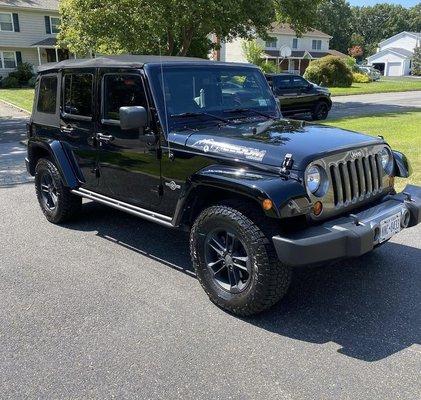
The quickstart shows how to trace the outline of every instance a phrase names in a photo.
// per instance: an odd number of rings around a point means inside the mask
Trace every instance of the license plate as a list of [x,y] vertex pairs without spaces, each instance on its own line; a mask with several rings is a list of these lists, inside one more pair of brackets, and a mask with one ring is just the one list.
[[381,243],[389,239],[396,234],[400,232],[401,228],[401,214],[399,213],[380,221],[380,235],[379,242]]

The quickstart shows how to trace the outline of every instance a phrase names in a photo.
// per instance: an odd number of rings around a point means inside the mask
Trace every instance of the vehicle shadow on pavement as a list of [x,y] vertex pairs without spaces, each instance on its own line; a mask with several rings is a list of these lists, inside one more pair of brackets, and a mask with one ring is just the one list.
[[0,117],[0,144],[10,142],[15,142],[26,139],[26,125],[27,119],[23,118],[8,118]]
[[[298,340],[322,345],[332,342],[340,346],[339,352],[350,357],[370,362],[381,360],[413,345],[421,343],[421,270],[418,265],[421,258],[421,250],[394,243],[388,243],[374,252],[356,260],[350,260],[316,268],[303,268],[295,271],[290,291],[280,303],[267,312],[255,317],[242,319],[245,322],[277,334]],[[189,255],[187,233],[168,229],[92,202],[84,205],[84,214],[79,221],[66,226],[69,230],[96,231],[98,236],[167,265],[194,278],[194,274]]]

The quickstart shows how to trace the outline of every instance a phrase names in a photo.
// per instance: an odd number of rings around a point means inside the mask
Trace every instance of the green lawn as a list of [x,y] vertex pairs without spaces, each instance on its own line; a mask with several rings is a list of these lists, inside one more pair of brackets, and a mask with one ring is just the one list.
[[413,175],[408,179],[397,179],[396,186],[399,190],[403,189],[406,183],[421,184],[421,113],[420,111],[409,112],[396,114],[388,114],[359,117],[351,117],[324,122],[324,124],[362,132],[372,135],[382,135],[393,149],[403,152],[409,159],[413,168]]
[[351,87],[347,88],[343,88],[335,87],[329,88],[333,96],[338,96],[358,94],[381,93],[389,92],[410,91],[421,90],[421,79],[413,78],[381,78],[378,82],[364,83],[354,83]]
[[34,96],[34,89],[0,89],[0,100],[3,100],[13,104],[21,108],[30,112],[32,109],[33,100]]

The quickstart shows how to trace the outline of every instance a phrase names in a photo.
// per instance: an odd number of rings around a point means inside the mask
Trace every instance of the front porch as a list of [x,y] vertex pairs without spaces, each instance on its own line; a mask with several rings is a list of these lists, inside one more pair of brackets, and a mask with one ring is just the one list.
[[60,48],[57,44],[56,38],[50,37],[52,38],[47,38],[43,40],[33,44],[32,47],[37,49],[38,65],[41,65],[45,63],[56,62],[72,58],[76,59],[76,55],[71,53],[66,49]]

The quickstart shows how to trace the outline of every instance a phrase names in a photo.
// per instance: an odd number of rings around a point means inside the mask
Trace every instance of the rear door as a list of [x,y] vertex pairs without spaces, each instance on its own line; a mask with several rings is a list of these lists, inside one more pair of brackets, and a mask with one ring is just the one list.
[[62,90],[61,99],[60,128],[61,140],[65,142],[70,146],[85,180],[83,187],[87,189],[93,189],[97,187],[98,183],[97,165],[98,161],[98,150],[93,136],[95,107],[94,108],[95,69],[83,69],[79,70],[65,70],[62,74]]
[[109,197],[123,201],[139,207],[150,208],[158,205],[161,199],[160,194],[160,183],[161,174],[158,156],[158,145],[153,143],[153,139],[146,140],[143,134],[148,132],[148,128],[142,133],[139,129],[127,130],[122,130],[120,126],[119,111],[121,107],[130,106],[143,106],[149,112],[149,103],[146,92],[143,77],[140,71],[130,70],[126,71],[102,70],[99,77],[101,85],[99,89],[101,97],[101,105],[100,120],[95,135],[99,144],[99,159],[100,179],[98,192]]

